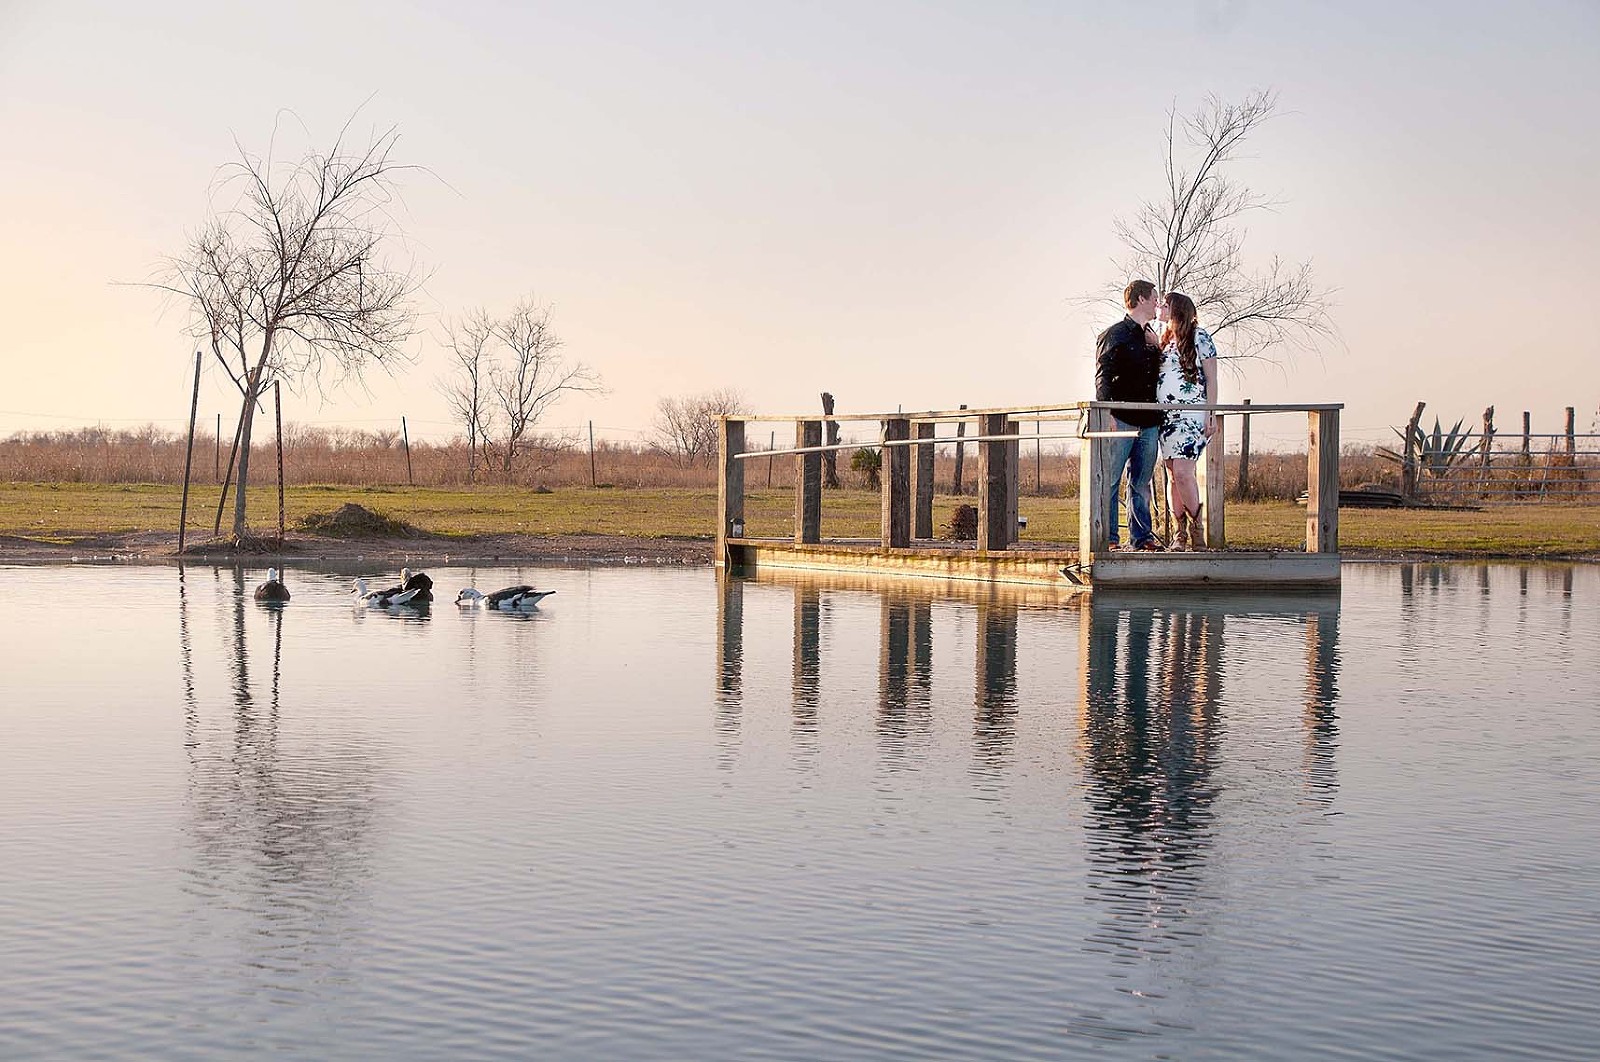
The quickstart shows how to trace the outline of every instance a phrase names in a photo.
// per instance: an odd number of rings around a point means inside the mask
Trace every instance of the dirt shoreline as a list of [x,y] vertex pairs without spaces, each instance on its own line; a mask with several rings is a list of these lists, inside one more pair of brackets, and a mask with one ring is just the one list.
[[[710,565],[713,560],[714,543],[710,538],[686,537],[649,538],[614,535],[560,535],[490,534],[455,537],[423,534],[342,539],[297,533],[288,535],[282,547],[242,552],[223,542],[190,541],[180,558],[176,532],[144,532],[67,536],[67,542],[49,542],[0,534],[0,563],[48,563],[110,561],[142,563],[241,563],[259,565],[271,561],[333,562],[363,560],[438,564],[493,563]],[[1389,550],[1349,548],[1342,553],[1346,561],[1498,561],[1566,563],[1600,563],[1600,554],[1546,554]]]
[[152,563],[242,563],[259,566],[275,559],[286,563],[372,560],[437,564],[476,563],[680,564],[705,566],[713,561],[713,542],[708,538],[641,538],[605,535],[554,535],[498,534],[452,537],[423,534],[342,539],[290,532],[281,549],[274,546],[258,550],[239,550],[226,543],[189,540],[181,557],[178,553],[176,532],[149,532],[64,536],[68,542],[46,542],[14,536],[0,536],[0,562],[62,562],[106,560]]

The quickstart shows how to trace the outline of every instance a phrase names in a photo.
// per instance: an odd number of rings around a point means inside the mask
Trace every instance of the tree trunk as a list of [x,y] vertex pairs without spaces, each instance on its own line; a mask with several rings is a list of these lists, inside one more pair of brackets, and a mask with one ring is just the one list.
[[241,415],[240,448],[238,463],[238,474],[235,487],[235,510],[232,536],[237,544],[247,536],[246,509],[249,459],[253,421],[259,388],[274,337],[270,330],[264,338],[262,352],[255,368],[248,378]]

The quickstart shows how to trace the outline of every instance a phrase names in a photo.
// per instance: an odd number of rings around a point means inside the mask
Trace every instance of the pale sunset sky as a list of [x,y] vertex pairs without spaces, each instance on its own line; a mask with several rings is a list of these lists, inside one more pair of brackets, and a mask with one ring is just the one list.
[[[1249,256],[1309,260],[1333,296],[1340,342],[1223,380],[1225,400],[1346,402],[1344,439],[1382,444],[1420,398],[1449,423],[1494,404],[1503,431],[1532,409],[1536,430],[1555,431],[1568,404],[1588,431],[1600,402],[1600,333],[1591,308],[1600,272],[1600,1],[1325,2],[1023,3],[795,2],[73,4],[0,2],[0,434],[84,426],[184,428],[194,347],[181,309],[138,287],[204,218],[217,167],[235,157],[234,138],[260,152],[281,120],[283,144],[326,146],[352,112],[359,131],[398,126],[400,160],[427,168],[404,178],[406,250],[427,272],[415,364],[323,398],[310,390],[285,403],[289,421],[392,428],[406,414],[414,438],[442,440],[456,432],[435,383],[446,369],[436,321],[479,304],[500,311],[528,293],[548,305],[568,353],[601,373],[609,392],[565,400],[548,426],[595,424],[602,438],[640,439],[660,397],[733,386],[760,412],[810,411],[825,388],[849,411],[1057,402],[1092,397],[1093,336],[1118,314],[1075,300],[1115,279],[1113,220],[1158,190],[1165,111],[1275,88],[1283,112],[1257,134],[1235,175],[1282,205],[1249,221]],[[231,384],[212,370],[202,388],[201,417],[233,416]],[[1258,426],[1287,445],[1303,438],[1303,420]]]

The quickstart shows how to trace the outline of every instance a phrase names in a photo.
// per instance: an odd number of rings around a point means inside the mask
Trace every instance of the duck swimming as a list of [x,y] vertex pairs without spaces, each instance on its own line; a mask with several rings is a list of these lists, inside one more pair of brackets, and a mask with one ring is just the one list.
[[383,590],[370,590],[364,578],[357,578],[351,591],[352,597],[356,605],[372,608],[381,608],[393,605],[403,605],[413,603],[420,591],[416,590],[406,591],[400,586],[393,587]]
[[517,585],[486,594],[474,588],[467,588],[460,591],[456,600],[457,606],[468,607],[482,605],[488,608],[508,611],[536,608],[540,601],[553,594],[555,590],[539,590],[529,585]]
[[280,603],[289,601],[292,596],[284,584],[280,581],[279,572],[276,568],[269,568],[266,581],[257,587],[254,593],[254,600],[261,602]]
[[401,585],[399,589],[401,593],[417,591],[408,601],[412,604],[423,604],[433,601],[432,588],[434,583],[429,576],[421,572],[413,572],[408,568],[401,568]]

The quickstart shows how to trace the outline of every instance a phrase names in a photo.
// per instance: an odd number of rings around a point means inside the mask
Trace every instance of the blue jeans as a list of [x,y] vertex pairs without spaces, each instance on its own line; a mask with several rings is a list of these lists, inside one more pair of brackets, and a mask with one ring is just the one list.
[[1160,426],[1140,428],[1113,417],[1112,421],[1116,431],[1138,431],[1138,436],[1110,439],[1108,472],[1114,486],[1111,494],[1108,530],[1109,541],[1113,546],[1120,542],[1120,483],[1126,466],[1130,500],[1130,535],[1132,545],[1136,547],[1155,539],[1152,518],[1151,486],[1159,451]]

